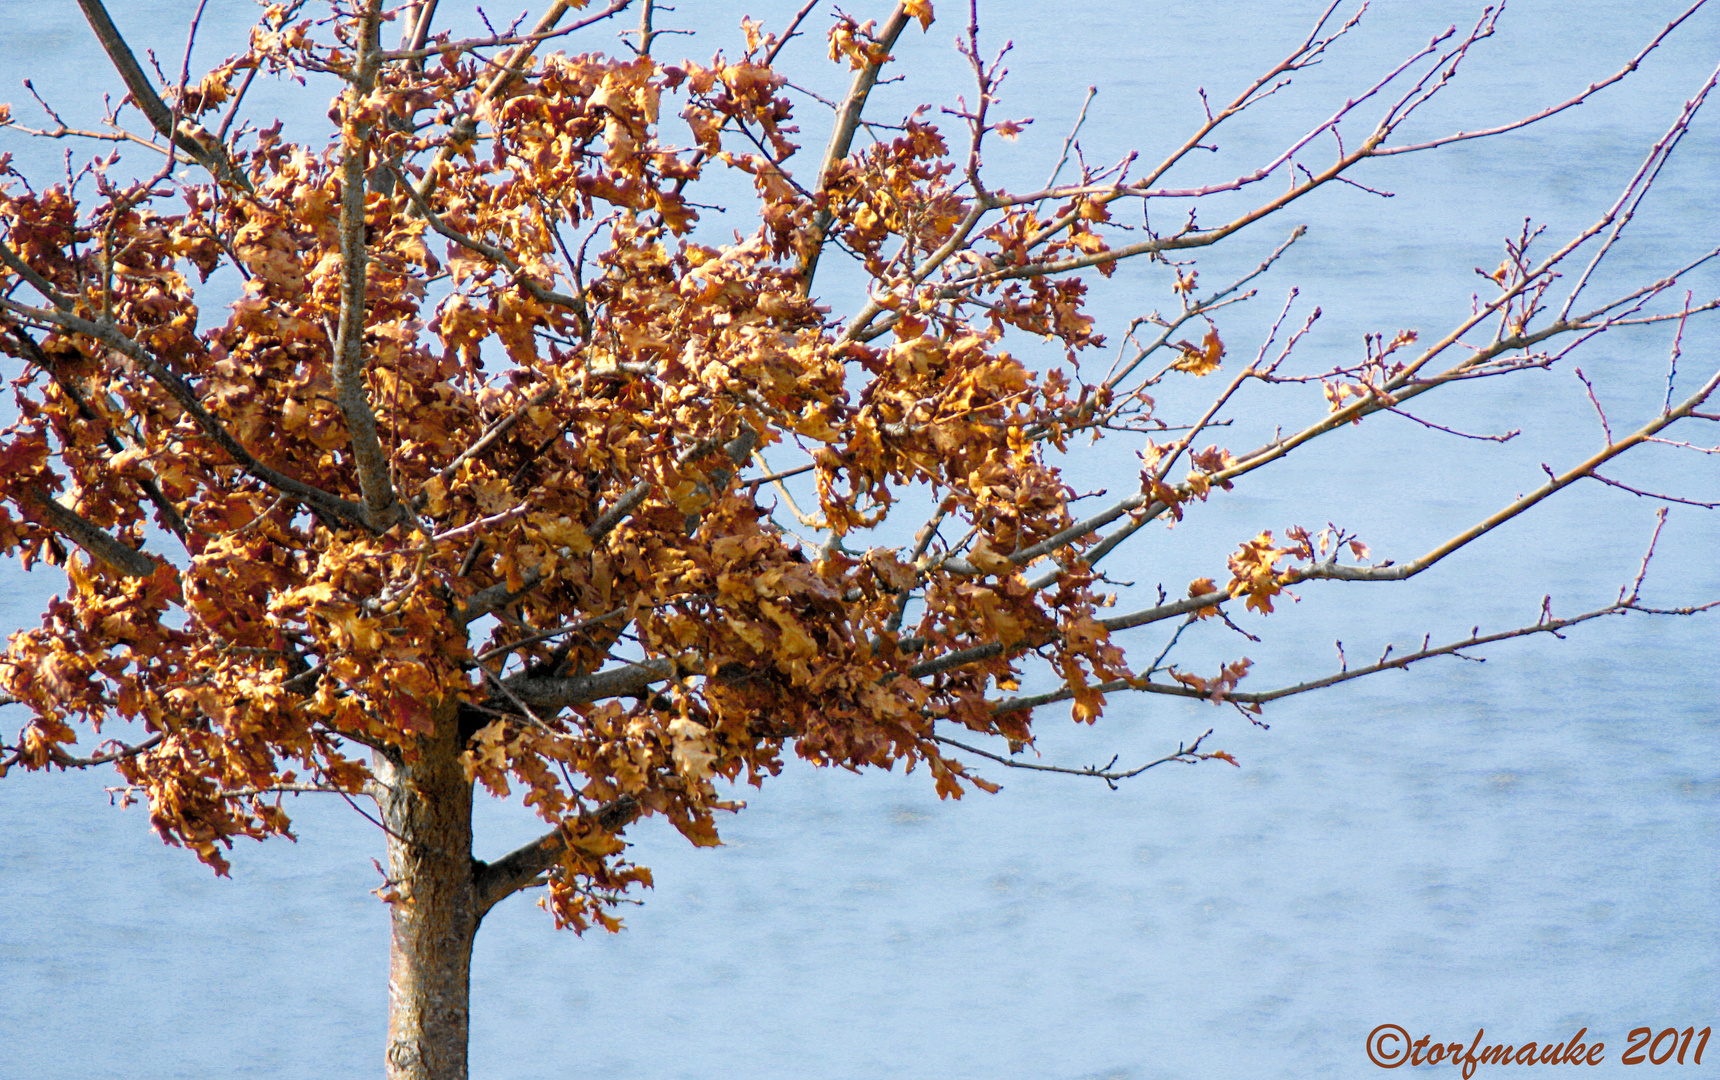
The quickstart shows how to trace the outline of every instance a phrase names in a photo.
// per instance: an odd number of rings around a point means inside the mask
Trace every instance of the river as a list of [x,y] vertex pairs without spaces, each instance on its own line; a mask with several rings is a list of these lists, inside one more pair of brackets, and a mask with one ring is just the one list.
[[[1368,1034],[1385,1023],[1445,1043],[1606,1042],[1597,1077],[1617,1074],[1629,1030],[1720,1026],[1720,766],[1720,614],[1690,619],[1619,617],[1484,649],[1485,663],[1445,660],[1274,704],[1265,730],[1212,706],[1114,697],[1098,726],[1076,729],[1053,710],[1041,722],[1044,762],[1145,762],[1206,730],[1242,764],[1166,765],[1119,786],[984,767],[1003,792],[940,804],[924,774],[857,776],[794,764],[724,827],[725,847],[697,851],[654,821],[629,833],[657,882],[619,935],[558,933],[528,899],[511,899],[484,922],[473,970],[472,1076],[509,1079],[1044,1080],[1369,1076]],[[300,840],[238,847],[229,881],[157,841],[141,809],[108,809],[109,774],[13,774],[0,786],[0,1075],[24,1078],[321,1077],[377,1074],[386,1014],[386,909],[375,897],[379,833],[338,800],[291,804]],[[1716,61],[1720,11],[1706,9],[1622,86],[1527,132],[1380,164],[1364,180],[1394,197],[1332,189],[1202,261],[1204,284],[1255,264],[1299,221],[1311,228],[1253,303],[1223,322],[1236,355],[1249,354],[1292,284],[1327,313],[1306,344],[1306,368],[1358,353],[1362,333],[1449,326],[1526,215],[1561,237],[1598,215]],[[1426,418],[1469,431],[1525,430],[1506,446],[1376,421],[1215,502],[1176,530],[1143,533],[1111,572],[1143,594],[1223,570],[1212,557],[1262,528],[1336,521],[1362,533],[1378,558],[1412,558],[1599,445],[1592,409],[1567,365],[1427,408]],[[983,4],[986,48],[1015,39],[1002,113],[1036,117],[1019,143],[987,153],[1011,187],[1044,177],[1090,83],[1100,86],[1082,138],[1091,161],[1168,147],[1199,109],[1193,86],[1231,92],[1300,39],[1316,7],[1300,2],[1173,3]],[[1246,652],[1260,689],[1335,669],[1337,637],[1351,658],[1533,622],[1546,594],[1560,615],[1605,604],[1635,575],[1659,502],[1582,484],[1409,584],[1308,587],[1271,620],[1244,620],[1260,645],[1213,627],[1186,653],[1195,671]],[[1515,4],[1424,132],[1494,124],[1554,103],[1619,68],[1681,5],[1542,0]],[[1378,2],[1346,43],[1220,151],[1223,162],[1246,162],[1289,124],[1320,115],[1474,4]],[[1622,248],[1612,283],[1650,280],[1715,242],[1720,123],[1704,114]],[[26,117],[25,75],[58,105],[114,84],[73,7],[0,0],[0,98]],[[1720,513],[1674,506],[1643,595],[1661,607],[1720,599]],[[1657,404],[1671,334],[1648,331],[1599,340],[1577,357],[1620,426]],[[889,99],[948,101],[966,89],[949,43],[964,13],[945,0],[930,35],[912,29],[898,53],[917,75]],[[1720,499],[1715,459],[1658,447],[1626,475],[1694,499]],[[113,8],[135,45],[178,57],[190,4],[159,0]],[[1122,270],[1095,301],[1111,328],[1168,300],[1163,267]],[[0,631],[33,624],[61,578],[0,563]],[[536,834],[535,819],[517,805],[481,806],[477,850],[491,858]],[[747,9],[780,26],[793,4],[692,4],[657,23],[725,33]],[[1071,459],[1077,488],[1130,483],[1133,445]],[[275,89],[257,101],[307,126],[321,117],[327,94]],[[251,8],[210,11],[201,61],[229,52]],[[38,176],[65,148],[0,131],[0,146]],[[797,82],[841,93],[813,37],[798,45]],[[1720,337],[1712,319],[1686,334],[1685,366],[1711,369]],[[657,49],[709,57],[717,38],[668,38]],[[1720,1076],[1717,1044],[1676,1076]],[[1689,279],[1699,301],[1720,290],[1708,269]]]

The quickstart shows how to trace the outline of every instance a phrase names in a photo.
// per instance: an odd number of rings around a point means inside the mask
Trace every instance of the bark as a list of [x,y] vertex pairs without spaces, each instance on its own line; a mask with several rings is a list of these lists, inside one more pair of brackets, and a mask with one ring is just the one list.
[[469,1019],[469,973],[472,946],[479,919],[475,898],[471,824],[472,789],[462,765],[456,710],[451,706],[437,710],[435,732],[418,740],[415,758],[377,754],[378,800],[389,834],[389,896],[392,915],[389,1030],[386,1055],[388,1080],[466,1080]]

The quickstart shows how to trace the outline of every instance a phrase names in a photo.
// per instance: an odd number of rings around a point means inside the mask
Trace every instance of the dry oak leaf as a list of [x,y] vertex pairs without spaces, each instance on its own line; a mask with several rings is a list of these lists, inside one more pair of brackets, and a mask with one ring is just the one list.
[[1183,355],[1171,365],[1177,369],[1200,377],[1219,369],[1225,349],[1215,328],[1209,328],[1198,346],[1186,341],[1179,341],[1176,346]]
[[667,726],[672,742],[672,756],[678,772],[689,780],[700,781],[710,776],[717,754],[708,729],[696,722],[685,718],[676,718]]
[[[1194,598],[1208,595],[1217,591],[1217,586],[1213,579],[1204,577],[1196,579],[1189,584],[1188,594],[1190,598]],[[1215,606],[1207,606],[1196,609],[1193,616],[1197,619],[1204,619],[1218,614],[1219,609]]]

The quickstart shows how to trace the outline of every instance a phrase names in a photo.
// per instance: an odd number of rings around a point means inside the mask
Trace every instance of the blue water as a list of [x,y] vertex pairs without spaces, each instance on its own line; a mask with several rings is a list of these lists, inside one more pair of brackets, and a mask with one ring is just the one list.
[[[1615,618],[1485,650],[1485,664],[1445,661],[1273,705],[1264,731],[1223,710],[1160,699],[1114,699],[1097,728],[1077,730],[1050,711],[1041,724],[1045,762],[1149,761],[1208,728],[1244,765],[1164,766],[1122,787],[987,768],[1003,792],[939,804],[923,774],[857,776],[793,766],[725,827],[726,847],[698,851],[652,821],[629,836],[659,882],[619,936],[557,934],[527,899],[513,899],[485,920],[473,971],[473,1076],[505,1078],[1086,1078],[1370,1076],[1363,1039],[1384,1022],[1447,1042],[1605,1040],[1605,1064],[1582,1075],[1615,1075],[1629,1029],[1720,1025],[1720,768],[1720,619]],[[380,836],[341,802],[299,801],[299,842],[240,847],[227,881],[153,838],[142,811],[108,809],[105,774],[11,775],[0,787],[0,1075],[42,1078],[375,1075],[386,1021],[386,910],[373,896]],[[1448,326],[1526,214],[1563,235],[1596,215],[1719,58],[1720,15],[1706,10],[1628,83],[1528,134],[1380,163],[1362,179],[1396,197],[1333,189],[1202,259],[1204,285],[1252,267],[1299,221],[1311,228],[1253,303],[1220,321],[1234,356],[1249,355],[1292,284],[1326,313],[1302,355],[1306,370],[1356,355],[1363,332]],[[1568,368],[1429,397],[1419,416],[1474,432],[1525,431],[1505,447],[1374,421],[1310,448],[1170,531],[1148,530],[1114,558],[1128,607],[1222,569],[1214,554],[1261,529],[1335,521],[1361,532],[1380,559],[1415,556],[1599,445],[1592,411]],[[993,146],[986,161],[1010,187],[1043,180],[1090,82],[1101,86],[1082,136],[1090,161],[1165,150],[1196,114],[1195,83],[1221,94],[1284,53],[1311,18],[1304,3],[985,5],[985,47],[1015,39],[1001,114],[1037,118],[1019,144]],[[1204,626],[1178,655],[1198,671],[1247,653],[1261,689],[1332,669],[1338,637],[1351,657],[1532,622],[1546,593],[1560,615],[1603,605],[1634,575],[1658,504],[1596,485],[1577,487],[1408,584],[1311,588],[1269,620],[1239,619],[1263,644]],[[1679,8],[1663,3],[1517,3],[1425,133],[1495,122],[1549,104],[1610,73]],[[1377,3],[1350,43],[1189,176],[1214,176],[1253,160],[1283,126],[1328,115],[1357,84],[1471,9],[1468,5]],[[1720,126],[1705,116],[1634,227],[1611,283],[1649,280],[1713,243]],[[59,104],[108,82],[74,10],[0,0],[0,97],[25,114],[24,74]],[[1718,515],[1674,506],[1644,597],[1662,607],[1720,598]],[[1619,430],[1657,405],[1670,334],[1654,331],[1597,341],[1579,356]],[[884,103],[972,96],[948,47],[962,13],[948,0],[929,36],[912,29],[897,52],[918,74]],[[1617,474],[1700,500],[1720,498],[1714,459],[1656,450]],[[1096,310],[1111,328],[1169,300],[1164,268],[1138,265],[1096,288]],[[188,4],[114,6],[135,47],[178,56]],[[31,625],[59,580],[0,566],[0,629]],[[1134,445],[1121,442],[1069,461],[1078,489],[1129,485]],[[478,821],[478,854],[498,855],[538,832],[518,806],[485,805]],[[201,60],[229,52],[251,9],[211,9]],[[309,129],[327,95],[278,89],[257,100]],[[747,9],[780,26],[784,4],[676,12],[678,25],[728,27]],[[842,88],[810,37],[795,80],[828,96]],[[0,145],[40,175],[64,148],[1,134]],[[1712,322],[1686,334],[1686,384],[1717,354]],[[1253,445],[1265,407],[1240,410],[1229,445]],[[1677,1076],[1720,1076],[1720,1044]],[[838,303],[854,281],[836,264],[824,288]],[[1699,299],[1720,288],[1710,271],[1691,280]],[[1164,409],[1193,408],[1197,397],[1166,391]],[[822,141],[821,120],[806,108],[807,143]],[[657,51],[714,52],[671,37]],[[1129,640],[1150,657],[1162,635]]]

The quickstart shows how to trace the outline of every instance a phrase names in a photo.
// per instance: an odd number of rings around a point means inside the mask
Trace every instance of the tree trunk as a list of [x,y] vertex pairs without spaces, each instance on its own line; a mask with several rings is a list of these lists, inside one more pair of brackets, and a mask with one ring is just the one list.
[[479,917],[475,901],[471,822],[472,788],[463,768],[454,708],[438,709],[435,733],[419,739],[415,761],[379,752],[376,763],[379,803],[388,832],[389,898],[392,916],[389,1025],[386,1058],[388,1080],[466,1080],[469,1015],[469,976],[471,951]]

